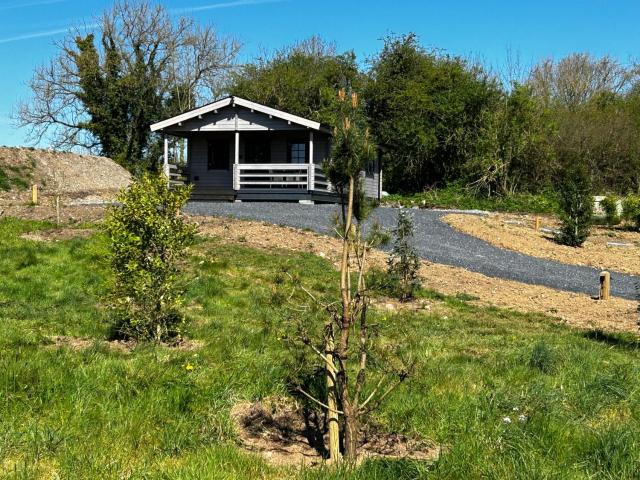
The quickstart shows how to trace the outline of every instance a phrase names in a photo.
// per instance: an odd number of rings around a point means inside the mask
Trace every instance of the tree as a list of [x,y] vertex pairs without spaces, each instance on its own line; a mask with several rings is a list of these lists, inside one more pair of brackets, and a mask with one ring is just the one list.
[[373,61],[365,93],[367,112],[375,138],[385,149],[385,183],[389,191],[412,192],[458,179],[465,164],[475,151],[481,127],[486,119],[486,112],[491,109],[499,97],[499,89],[496,81],[477,65],[472,65],[461,59],[426,50],[420,46],[414,34],[397,37],[387,37],[382,51]]
[[583,164],[574,163],[566,166],[559,187],[560,218],[562,223],[560,231],[556,237],[557,241],[562,244],[575,247],[580,247],[589,236],[593,212],[593,199],[590,179],[587,170]]
[[640,70],[636,66],[628,67],[609,56],[595,58],[587,53],[573,53],[556,62],[551,59],[543,60],[532,69],[528,82],[536,96],[549,103],[553,103],[570,108],[586,103],[597,95],[603,93],[621,94],[627,90],[640,79]]
[[420,264],[420,260],[414,248],[411,244],[414,232],[413,220],[409,214],[403,210],[398,210],[397,225],[393,232],[395,238],[393,248],[390,256],[388,260],[388,273],[391,278],[391,283],[395,288],[396,294],[401,301],[407,301],[412,299],[415,295],[416,290],[420,288],[421,282],[418,273]]
[[159,341],[174,339],[179,333],[183,318],[180,310],[184,290],[181,278],[181,261],[185,249],[194,241],[195,227],[185,221],[180,212],[190,195],[190,187],[168,188],[167,179],[162,175],[145,174],[119,195],[117,204],[109,208],[104,224],[104,229],[109,241],[109,256],[114,278],[113,286],[107,300],[113,315],[116,335],[128,338]]
[[233,74],[230,89],[232,94],[301,116],[332,125],[335,119],[335,91],[344,88],[360,89],[363,81],[352,52],[338,54],[334,46],[317,37],[312,37],[290,47],[285,48],[259,58]]
[[160,152],[159,139],[151,134],[149,127],[152,123],[194,106],[198,102],[215,94],[220,83],[233,67],[239,47],[235,40],[219,36],[211,26],[201,27],[183,16],[174,21],[163,6],[152,6],[146,2],[136,3],[125,1],[114,4],[112,9],[104,12],[98,22],[98,34],[83,34],[80,29],[57,45],[59,52],[48,64],[37,68],[30,83],[32,98],[19,106],[17,117],[21,126],[28,127],[31,140],[38,144],[46,138],[54,148],[79,148],[110,157],[132,171],[155,169]]
[[[332,418],[336,421],[337,415],[342,414],[344,457],[351,461],[356,460],[362,417],[379,406],[389,393],[407,377],[407,369],[401,368],[393,372],[398,380],[394,382],[382,375],[374,388],[365,396],[364,392],[368,380],[369,358],[374,348],[374,337],[368,319],[368,296],[365,281],[365,272],[368,252],[376,243],[376,238],[364,238],[361,226],[365,211],[357,201],[361,187],[361,171],[365,163],[375,157],[375,147],[365,123],[363,113],[356,93],[352,93],[350,99],[342,89],[339,93],[337,120],[334,132],[330,170],[346,179],[346,215],[340,232],[342,239],[342,253],[340,265],[340,301],[336,309],[335,303],[327,305],[330,317],[325,329],[325,352],[323,357],[327,368],[327,389],[328,399],[326,406],[330,420],[330,452],[332,460],[338,459],[336,430],[331,431]],[[352,336],[356,336],[357,342],[353,341]]]
[[503,94],[492,110],[485,111],[486,118],[481,129],[475,153],[465,166],[470,187],[488,196],[495,194],[508,196],[520,191],[539,191],[550,184],[554,161],[553,140],[555,129],[548,110],[533,96],[530,86],[515,83],[509,92]]

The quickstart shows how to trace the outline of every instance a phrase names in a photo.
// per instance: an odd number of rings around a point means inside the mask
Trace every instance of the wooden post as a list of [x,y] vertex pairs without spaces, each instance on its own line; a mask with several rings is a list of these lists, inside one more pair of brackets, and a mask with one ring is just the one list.
[[599,299],[602,300],[609,300],[610,296],[610,273],[607,271],[601,271],[599,278],[600,282],[600,286]]
[[307,183],[307,189],[311,191],[315,189],[315,176],[314,159],[313,161],[314,153],[314,134],[313,130],[310,130],[309,135],[309,165]]
[[535,219],[535,229],[537,232],[540,228],[541,219],[538,215]]
[[38,186],[39,185],[35,184],[33,185],[32,186],[32,202],[34,205],[38,204]]
[[[240,142],[239,131],[235,130],[234,147],[234,152],[233,189],[237,191],[240,189],[240,173],[239,164]],[[236,116],[236,123],[237,121],[237,114]]]
[[58,193],[55,198],[56,218],[56,224],[59,228],[60,224],[60,196]]
[[333,331],[330,324],[327,329],[327,335],[325,349],[325,359],[327,395],[327,406],[329,407],[327,413],[327,418],[329,434],[329,447],[330,461],[336,463],[341,459],[339,447],[339,419],[337,409],[338,408],[337,395],[335,382],[336,378],[336,370],[334,362],[334,344]]

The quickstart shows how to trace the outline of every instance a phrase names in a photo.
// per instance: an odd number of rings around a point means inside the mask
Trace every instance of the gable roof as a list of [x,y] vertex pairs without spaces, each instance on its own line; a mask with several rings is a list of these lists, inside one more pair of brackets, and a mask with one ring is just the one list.
[[151,125],[151,131],[155,132],[163,129],[200,116],[228,106],[240,106],[266,114],[293,123],[315,130],[321,130],[321,125],[320,123],[260,104],[235,96],[230,96],[214,102],[194,109]]

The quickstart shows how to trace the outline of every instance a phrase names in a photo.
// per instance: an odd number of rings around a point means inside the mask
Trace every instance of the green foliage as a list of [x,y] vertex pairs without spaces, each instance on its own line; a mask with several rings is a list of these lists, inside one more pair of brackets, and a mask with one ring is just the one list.
[[344,213],[347,202],[347,196],[350,181],[354,181],[354,194],[353,215],[359,221],[364,220],[373,207],[365,197],[360,172],[364,169],[365,163],[375,158],[376,152],[376,147],[369,132],[361,102],[356,91],[349,94],[342,88],[338,93],[338,100],[334,106],[334,116],[338,124],[334,127],[331,145],[331,154],[329,159],[322,162],[325,175],[341,196],[343,213],[341,220],[345,222]]
[[549,346],[546,342],[541,341],[535,344],[531,353],[528,363],[529,366],[547,374],[551,374],[556,370],[557,362],[556,354]]
[[11,184],[9,179],[6,173],[0,168],[0,190],[8,191],[11,187]]
[[33,165],[0,165],[0,191],[8,191],[14,188],[21,190],[25,189],[29,186],[29,182],[33,174]]
[[637,230],[640,230],[640,196],[631,195],[624,198],[622,202],[622,210],[623,208],[622,216],[624,220],[630,222],[634,225]]
[[394,241],[392,250],[388,260],[388,265],[389,285],[392,292],[400,301],[407,301],[415,297],[416,291],[421,288],[421,283],[418,273],[420,265],[420,259],[412,243],[414,232],[413,218],[405,211],[400,209],[397,216],[397,223],[393,233]]
[[491,211],[522,213],[531,213],[552,214],[558,212],[558,202],[556,194],[547,190],[537,194],[517,193],[506,196],[496,195],[489,197],[471,189],[454,185],[446,188],[438,189],[431,189],[411,195],[404,195],[394,194],[384,198],[383,203],[391,205],[398,205],[406,207],[435,208],[472,209]]
[[506,197],[512,196],[517,192],[537,192],[549,185],[551,178],[551,168],[554,155],[550,141],[554,134],[554,129],[547,110],[534,97],[530,87],[514,83],[510,91],[502,93],[500,99],[492,109],[486,113],[474,155],[468,160],[464,167],[467,181],[473,189],[489,197],[495,194]]
[[114,316],[116,334],[128,338],[161,341],[177,337],[183,322],[182,306],[184,289],[182,284],[181,265],[184,251],[194,240],[195,228],[181,216],[181,209],[189,198],[190,187],[182,187],[172,190],[168,188],[166,176],[145,174],[119,195],[118,204],[110,208],[103,227],[109,239],[110,260],[115,282],[107,300]]
[[[380,326],[382,340],[409,334],[414,341],[410,346],[418,375],[392,393],[370,419],[378,430],[423,437],[444,445],[438,462],[370,458],[352,469],[271,467],[260,456],[240,450],[230,410],[240,401],[285,396],[293,358],[285,343],[275,335],[265,335],[264,324],[278,328],[283,306],[270,304],[274,276],[285,268],[323,302],[335,298],[337,274],[329,262],[310,254],[262,251],[205,239],[193,247],[185,258],[193,279],[185,305],[194,321],[188,327],[189,337],[197,341],[194,351],[148,343],[124,352],[103,342],[106,332],[99,301],[103,283],[111,275],[103,257],[108,245],[103,235],[46,243],[21,239],[21,233],[53,227],[48,223],[22,221],[0,218],[0,345],[0,448],[5,476],[19,478],[149,478],[194,479],[219,474],[228,479],[281,478],[316,480],[507,478],[636,479],[640,466],[640,426],[634,417],[640,408],[640,351],[636,335],[592,335],[539,315],[479,307],[437,294],[428,297],[435,307],[430,310],[389,312],[371,308],[372,321]],[[536,344],[545,343],[558,360],[550,374],[528,365]],[[53,345],[51,337],[61,335],[83,339],[88,343],[78,348]],[[305,311],[298,314],[310,322]]]
[[335,125],[336,93],[339,89],[352,89],[357,92],[361,89],[363,80],[357,66],[354,54],[350,52],[338,54],[333,46],[316,37],[312,37],[293,46],[276,51],[272,56],[257,59],[254,63],[249,63],[232,76],[231,94],[235,95],[307,118],[331,125]]
[[414,33],[403,36],[386,38],[383,49],[374,60],[365,92],[368,115],[376,141],[387,148],[384,158],[385,172],[385,188],[392,192],[415,192],[438,183],[454,180],[460,177],[464,165],[475,152],[481,127],[486,120],[486,114],[499,98],[499,87],[478,65],[472,65],[460,58],[443,55],[421,48]]
[[620,224],[621,218],[618,211],[618,199],[615,195],[610,195],[601,200],[600,205],[603,210],[605,214],[605,218],[607,225],[611,226]]
[[562,223],[559,234],[555,237],[560,244],[576,247],[581,246],[590,234],[593,212],[593,199],[590,179],[585,167],[578,165],[567,167],[559,186],[560,218]]

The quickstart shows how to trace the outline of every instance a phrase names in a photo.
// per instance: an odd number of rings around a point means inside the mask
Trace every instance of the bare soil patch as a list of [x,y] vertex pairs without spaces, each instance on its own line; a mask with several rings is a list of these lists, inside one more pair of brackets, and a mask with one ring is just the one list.
[[548,231],[559,228],[558,220],[548,217],[542,218],[541,226],[546,230],[535,231],[535,217],[527,215],[494,214],[484,217],[468,215],[452,214],[443,217],[444,221],[456,229],[479,238],[496,246],[516,251],[532,256],[553,260],[564,263],[587,266],[605,270],[612,270],[625,273],[640,275],[640,233],[628,231],[618,228],[594,227],[590,236],[581,248],[577,248],[560,245],[553,241],[553,233]]
[[60,228],[58,229],[46,230],[34,232],[29,232],[21,235],[21,238],[34,241],[45,242],[52,242],[77,238],[86,238],[95,233],[95,230],[89,229]]
[[[267,399],[263,402],[237,404],[231,411],[242,446],[247,451],[261,455],[270,463],[277,466],[312,466],[321,464],[328,458],[324,446],[327,442],[324,421],[315,412],[311,412],[291,401]],[[383,434],[370,429],[361,431],[362,442],[359,447],[360,459],[375,457],[396,458],[406,458],[423,461],[436,461],[440,452],[440,447],[429,441],[412,439],[400,434]]]
[[[53,197],[41,197],[41,202],[37,205],[30,205],[26,203],[15,203],[3,204],[0,198],[0,218],[5,217],[13,217],[27,220],[31,220],[55,222],[57,218]],[[60,217],[61,223],[98,222],[104,218],[105,212],[105,207],[101,205],[69,205],[64,200],[61,202]]]
[[[541,286],[535,286],[513,281],[494,278],[460,268],[423,261],[420,271],[424,286],[447,295],[465,294],[477,298],[469,303],[505,308],[525,313],[536,312],[551,316],[570,326],[586,329],[599,329],[610,332],[623,331],[638,332],[636,302],[613,297],[608,301],[597,301],[586,295],[561,291]],[[267,223],[226,218],[194,217],[198,221],[201,233],[248,246],[268,250],[281,249],[312,253],[328,259],[337,268],[342,244],[337,239],[289,227],[272,225]],[[385,267],[387,255],[383,252],[376,250],[370,254],[370,266]]]

